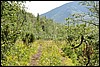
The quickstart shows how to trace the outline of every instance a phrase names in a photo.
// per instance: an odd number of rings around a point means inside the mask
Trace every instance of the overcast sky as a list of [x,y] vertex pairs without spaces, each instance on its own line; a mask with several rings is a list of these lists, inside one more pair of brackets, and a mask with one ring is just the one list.
[[32,2],[27,1],[25,4],[25,6],[29,9],[26,9],[27,12],[31,12],[32,13],[36,16],[37,16],[37,13],[42,14],[47,12],[51,10],[64,4],[69,2],[73,2],[71,1],[30,1]]

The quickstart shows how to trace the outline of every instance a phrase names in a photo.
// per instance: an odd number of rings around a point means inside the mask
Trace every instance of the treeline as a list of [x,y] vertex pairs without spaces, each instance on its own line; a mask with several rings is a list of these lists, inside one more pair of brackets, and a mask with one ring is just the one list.
[[[25,9],[20,6],[21,2],[11,1],[12,2],[8,1],[2,1],[1,4],[1,11],[2,9],[1,14],[1,36],[2,44],[7,43],[9,42],[7,41],[13,42],[11,43],[15,42],[18,38],[20,38],[24,40],[25,37],[28,39],[27,37],[32,36],[33,38],[28,38],[30,39],[34,39],[34,38],[37,39],[50,39],[48,38],[53,39],[55,37],[52,35],[57,34],[58,34],[57,31],[61,29],[59,28],[62,27],[60,24],[56,23],[54,23],[52,19],[46,19],[46,17],[39,18],[41,17],[38,16],[36,17],[32,15],[32,14],[25,11]],[[47,38],[45,38],[46,36]],[[3,42],[4,41],[6,42]]]

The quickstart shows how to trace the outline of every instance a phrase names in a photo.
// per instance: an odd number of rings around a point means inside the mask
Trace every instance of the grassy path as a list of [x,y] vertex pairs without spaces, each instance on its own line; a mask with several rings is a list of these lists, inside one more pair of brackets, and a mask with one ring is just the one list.
[[38,50],[38,52],[34,55],[32,56],[30,64],[32,66],[37,66],[38,62],[37,62],[40,58],[42,51],[42,45],[40,43]]
[[67,57],[69,56],[64,56],[64,54],[62,50],[60,49],[65,46],[66,46],[66,42],[65,41],[61,41],[45,40],[36,40],[35,42],[31,43],[31,47],[24,44],[22,41],[18,40],[18,42],[17,40],[14,46],[13,44],[13,48],[12,46],[9,51],[6,53],[6,60],[2,61],[2,65],[5,66],[71,66],[75,65],[73,64],[71,59],[69,58]]
[[[30,64],[32,66],[66,66],[67,65],[68,66],[73,65],[71,58],[70,60],[66,55],[66,57],[62,55],[63,51],[62,52],[61,48],[58,48],[62,46],[62,44],[61,43],[57,43],[53,41],[48,41],[40,40],[38,41],[37,42],[38,46],[39,44],[38,48],[37,53],[32,55],[31,61]],[[33,44],[34,46],[34,43]]]

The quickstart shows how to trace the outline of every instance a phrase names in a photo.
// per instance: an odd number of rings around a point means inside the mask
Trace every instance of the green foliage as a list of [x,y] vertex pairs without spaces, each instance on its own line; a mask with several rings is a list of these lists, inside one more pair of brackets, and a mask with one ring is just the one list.
[[5,53],[5,60],[1,60],[1,65],[4,66],[28,66],[30,61],[31,56],[30,58],[30,56],[33,54],[35,54],[38,47],[37,46],[39,45],[32,45],[32,47],[31,48],[26,46],[27,45],[23,44],[24,43],[20,40],[17,40],[15,44],[11,47],[10,46],[10,50]]
[[24,16],[21,16],[19,20],[19,16],[19,15],[24,15],[21,13],[22,9],[21,11],[20,7],[21,9],[20,4],[18,4],[13,1],[8,1],[10,2],[6,1],[2,1],[1,4],[1,42],[2,40],[1,45],[1,49],[2,47],[1,52],[3,58],[1,59],[3,60],[7,59],[5,58],[6,52],[10,50],[10,49],[14,44],[20,35],[21,31],[20,33],[21,25],[24,19],[21,18],[22,17]]
[[27,46],[30,42],[31,44],[35,39],[34,35],[32,33],[28,33],[28,32],[23,36],[22,40]]
[[[74,40],[69,44],[72,44],[74,46],[78,43],[79,44],[80,35],[84,35],[84,37],[86,40],[87,42],[88,40],[89,45],[90,45],[94,46],[95,45],[93,48],[94,51],[96,51],[97,50],[98,52],[98,49],[95,49],[95,47],[96,47],[96,44],[94,44],[92,43],[99,41],[98,39],[100,39],[96,36],[100,36],[98,34],[98,30],[100,29],[96,28],[100,25],[98,23],[99,17],[99,13],[98,15],[99,7],[98,9],[99,6],[98,1],[90,1],[92,2],[88,1],[83,1],[85,2],[81,2],[81,4],[86,6],[90,10],[89,14],[82,13],[78,13],[74,14],[70,17],[65,20],[68,22],[66,22],[68,25],[68,32],[67,30],[68,34],[67,36],[69,37],[66,39],[72,40],[71,35],[76,36],[72,39]],[[81,49],[85,47],[83,46],[80,47],[82,48],[79,48],[77,52],[75,52],[78,57],[82,56],[82,51],[81,53],[82,50]],[[100,64],[96,62],[98,62],[98,59],[96,58],[94,59],[93,59],[89,60],[91,61],[90,65],[94,65],[95,67],[95,65],[96,64],[92,64],[92,61],[96,60],[94,61],[97,63],[96,66],[98,64]],[[79,62],[79,66],[81,64],[82,65],[86,65],[87,59],[86,61],[83,59],[84,60],[82,64],[82,62]],[[89,16],[90,19],[86,20],[87,19],[83,19],[87,16]],[[81,22],[84,24],[75,24],[77,23],[78,23]],[[98,53],[97,55],[95,52],[93,54],[95,54],[97,57]],[[75,23],[73,24],[71,24],[73,21]],[[66,51],[68,50],[66,50],[65,53],[68,53]],[[80,58],[79,61],[82,61]],[[70,27],[69,24],[69,22],[70,23]],[[95,56],[91,57],[94,58],[94,57]],[[81,44],[84,45],[86,44]],[[94,18],[96,19],[93,19]],[[76,41],[78,42],[75,42]]]
[[[81,43],[83,44],[78,48],[76,49],[72,49],[72,47],[77,46],[79,43],[80,45],[80,36],[83,35],[86,40],[92,46],[94,51],[92,55],[91,56],[91,61],[89,65],[91,66],[95,66],[99,65],[99,30],[98,28],[99,24],[97,23],[99,19],[99,17],[98,10],[99,12],[98,5],[98,1],[94,2],[96,1],[89,2],[91,1],[81,2],[88,7],[90,8],[89,9],[91,14],[92,15],[83,13],[79,14],[79,13],[74,14],[70,17],[66,18],[66,24],[62,24],[56,23],[51,19],[47,19],[46,17],[40,17],[38,13],[36,17],[30,13],[25,11],[24,6],[24,4],[22,7],[23,1],[1,1],[1,65],[4,66],[8,66],[19,65],[17,66],[23,65],[28,66],[31,58],[29,57],[31,56],[37,52],[37,47],[38,49],[39,44],[42,44],[43,48],[42,56],[40,58],[39,62],[38,62],[40,66],[44,65],[57,66],[63,65],[63,66],[67,65],[68,66],[72,66],[74,65],[79,66],[77,65],[85,66],[87,62],[87,57],[86,60],[85,60],[82,55],[83,55],[82,51],[85,47],[85,43]],[[90,19],[88,20],[84,19],[85,16],[89,16]],[[62,62],[62,58],[66,60],[64,60]],[[81,22],[82,22],[82,24],[78,24]],[[39,40],[40,41],[35,41],[35,40]],[[27,45],[31,45],[32,46],[27,46]],[[92,7],[89,7],[90,5]],[[60,53],[59,51],[60,49]],[[53,42],[54,41],[56,42]]]
[[73,60],[71,61],[75,64],[73,65],[78,65],[79,63],[77,60],[77,54],[70,48],[73,48],[69,45],[67,45],[67,46],[62,48],[62,49],[66,56],[67,56]]

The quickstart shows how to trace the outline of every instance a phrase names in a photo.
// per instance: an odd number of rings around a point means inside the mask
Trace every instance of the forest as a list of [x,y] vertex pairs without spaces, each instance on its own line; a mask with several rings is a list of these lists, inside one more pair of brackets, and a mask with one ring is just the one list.
[[[38,12],[37,17],[36,17],[31,13],[25,11],[25,5],[22,3],[25,3],[25,1],[1,1],[1,65],[4,66],[99,66],[99,1],[83,1],[78,4],[85,6],[91,11],[86,14],[87,13],[75,13],[68,17],[66,17],[66,23],[64,24],[54,22],[52,19],[47,19],[46,16],[42,17],[41,18]],[[85,18],[87,16],[91,19],[86,20]]]

